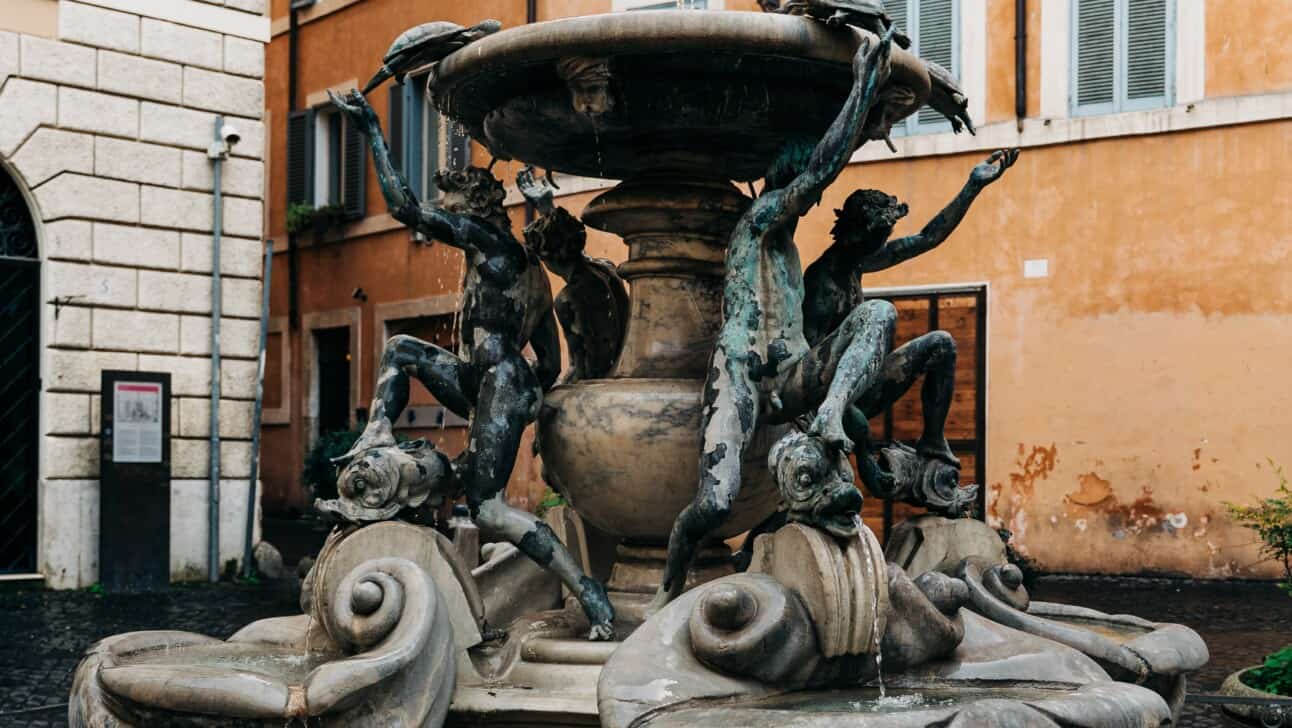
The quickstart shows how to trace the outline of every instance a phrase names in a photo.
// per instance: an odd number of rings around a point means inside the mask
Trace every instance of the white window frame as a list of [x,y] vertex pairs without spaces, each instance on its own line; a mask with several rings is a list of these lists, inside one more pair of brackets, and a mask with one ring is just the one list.
[[[658,10],[677,9],[677,0],[612,0],[612,11],[617,12],[641,10]],[[684,5],[683,9],[710,10],[725,10],[725,0],[682,0]],[[697,7],[703,2],[704,7]],[[696,7],[692,7],[693,2]]]
[[1068,54],[1067,102],[1069,114],[1073,117],[1086,117],[1172,107],[1176,101],[1177,52],[1176,47],[1179,41],[1177,0],[1166,0],[1164,78],[1164,93],[1162,97],[1143,99],[1126,99],[1126,82],[1128,71],[1127,51],[1129,43],[1127,25],[1129,14],[1128,0],[1114,0],[1114,89],[1112,102],[1080,105],[1078,101],[1078,53],[1079,45],[1077,41],[1079,4],[1078,0],[1068,0],[1067,50]]
[[[341,204],[343,191],[343,171],[340,167],[343,159],[344,134],[342,118],[335,107],[327,105],[314,108],[313,198],[315,207],[322,207],[333,204]],[[334,180],[332,165],[334,156],[338,156]],[[331,137],[335,128],[336,140]]]

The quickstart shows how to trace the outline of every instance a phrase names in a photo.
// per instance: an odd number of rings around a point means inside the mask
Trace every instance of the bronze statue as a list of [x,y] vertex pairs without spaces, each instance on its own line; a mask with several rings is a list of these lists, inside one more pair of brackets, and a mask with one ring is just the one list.
[[[409,376],[415,376],[446,408],[470,420],[467,448],[457,463],[456,474],[472,515],[483,527],[498,532],[538,564],[553,570],[579,599],[592,625],[590,639],[610,639],[613,611],[602,585],[584,574],[549,527],[531,514],[507,507],[503,497],[524,428],[536,418],[544,390],[554,384],[559,368],[558,339],[549,283],[536,255],[513,237],[502,202],[505,195],[500,182],[480,167],[438,172],[435,180],[442,193],[439,206],[422,205],[394,166],[376,114],[357,90],[332,100],[366,136],[371,147],[378,177],[392,216],[427,237],[463,250],[467,262],[459,355],[410,336],[394,336],[387,342],[380,364],[369,424],[348,455],[356,456],[369,448],[387,446],[382,430],[398,417],[409,398]],[[520,352],[528,342],[539,358],[533,368]]]
[[524,228],[525,241],[551,272],[563,279],[567,284],[555,298],[554,309],[565,334],[569,366],[558,379],[559,384],[606,377],[616,362],[622,346],[629,310],[629,299],[625,284],[611,261],[587,256],[584,252],[586,233],[583,223],[564,208],[555,205],[553,184],[535,177],[532,167],[527,166],[517,176],[517,188],[541,215]]
[[406,74],[419,68],[435,63],[472,42],[500,30],[502,26],[498,20],[489,19],[468,28],[446,21],[429,22],[414,27],[397,37],[383,58],[382,66],[364,87],[363,94],[370,93],[392,76],[397,84],[401,84]]
[[[907,205],[880,191],[868,189],[854,191],[836,213],[832,245],[805,271],[804,330],[809,345],[822,341],[864,303],[860,274],[885,270],[937,247],[954,231],[980,192],[1013,165],[1020,153],[1016,150],[999,150],[975,167],[961,192],[917,234],[889,241],[893,228],[908,212]],[[883,460],[891,466],[880,471],[870,458],[859,459],[860,476],[871,492],[886,498],[898,496],[913,503],[950,516],[961,512],[974,496],[974,489],[958,489],[959,465],[944,436],[944,425],[952,400],[956,359],[955,341],[946,331],[934,331],[908,342],[885,356],[877,381],[850,405],[842,420],[847,437],[862,451],[869,451],[868,419],[891,407],[921,375],[925,377],[921,392],[924,431],[916,449],[921,458],[940,462],[918,462],[905,451],[893,448]],[[886,340],[892,342],[894,321],[887,321]],[[903,476],[895,483],[894,474]]]
[[[851,25],[879,35],[895,26],[880,0],[784,0],[756,0],[761,10],[766,12],[808,16],[822,21],[829,25]],[[903,49],[909,48],[911,44],[909,37],[899,29],[894,29],[893,42]]]
[[852,449],[841,422],[847,404],[876,381],[884,355],[891,348],[890,331],[895,312],[890,303],[873,301],[854,309],[835,331],[812,347],[804,336],[802,305],[804,296],[803,274],[794,237],[798,219],[819,202],[822,191],[836,179],[863,138],[864,121],[888,75],[892,28],[877,42],[869,35],[863,36],[853,61],[854,84],[841,110],[819,143],[803,139],[790,140],[770,167],[762,191],[735,225],[727,255],[723,297],[723,319],[702,394],[702,439],[699,486],[695,498],[676,519],[671,533],[665,577],[651,609],[657,609],[682,591],[687,570],[699,543],[727,518],[741,486],[742,455],[760,421],[787,421],[820,406],[809,432],[837,451]]

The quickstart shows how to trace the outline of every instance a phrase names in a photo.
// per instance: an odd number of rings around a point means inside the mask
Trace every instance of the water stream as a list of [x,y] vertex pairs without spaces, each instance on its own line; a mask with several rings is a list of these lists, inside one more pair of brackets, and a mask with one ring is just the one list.
[[[872,629],[871,638],[874,643],[877,674],[876,679],[881,701],[885,699],[886,695],[882,671],[882,638],[880,620],[880,602],[878,598],[881,574],[873,574],[875,581],[871,586],[870,591],[872,598]],[[868,556],[864,541],[863,530],[866,528],[859,514],[855,514],[853,518],[856,529],[860,555],[869,571],[874,564]]]

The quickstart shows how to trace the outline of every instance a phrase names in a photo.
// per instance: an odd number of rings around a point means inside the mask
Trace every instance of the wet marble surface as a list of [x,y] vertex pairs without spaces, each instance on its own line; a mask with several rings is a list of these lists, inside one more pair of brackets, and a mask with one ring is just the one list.
[[[172,588],[161,593],[134,595],[97,595],[86,592],[0,592],[0,698],[0,725],[44,727],[66,726],[66,703],[73,672],[85,647],[101,637],[128,631],[165,628],[187,630],[224,638],[250,622],[267,617],[299,614],[299,607],[290,593],[271,584],[254,587],[224,584]],[[1259,662],[1265,653],[1283,644],[1292,644],[1292,601],[1269,583],[1180,581],[1161,579],[1077,578],[1045,577],[1031,592],[1036,599],[1077,604],[1112,613],[1131,613],[1151,620],[1187,624],[1199,632],[1210,647],[1211,662],[1191,678],[1190,692],[1215,692],[1229,672]],[[1207,706],[1187,705],[1182,722],[1185,726],[1221,726],[1218,712]],[[13,713],[49,705],[57,707],[30,712]]]

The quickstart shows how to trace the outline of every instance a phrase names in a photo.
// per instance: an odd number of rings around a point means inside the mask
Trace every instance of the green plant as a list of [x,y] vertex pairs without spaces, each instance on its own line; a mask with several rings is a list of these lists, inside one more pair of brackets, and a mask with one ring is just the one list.
[[535,514],[540,520],[549,509],[566,504],[567,502],[561,494],[554,491],[550,488],[546,488],[543,496],[535,510]]
[[1271,460],[1270,464],[1279,480],[1279,486],[1273,497],[1263,499],[1255,505],[1247,506],[1225,502],[1224,505],[1231,517],[1243,526],[1256,532],[1262,542],[1262,554],[1268,558],[1281,563],[1284,570],[1284,580],[1280,587],[1292,597],[1292,490],[1281,467]]
[[1243,683],[1258,690],[1279,695],[1292,696],[1292,644],[1279,650],[1267,656],[1263,665],[1244,672],[1241,677]]
[[344,208],[337,204],[331,204],[320,207],[315,207],[306,203],[292,203],[287,209],[287,231],[292,234],[296,234],[310,230],[320,233],[344,222],[347,217]]
[[[315,497],[325,499],[334,499],[338,496],[337,487],[338,468],[331,460],[348,452],[363,431],[365,423],[359,423],[354,429],[328,432],[322,434],[307,453],[304,461],[303,480],[311,489]],[[397,442],[407,442],[407,436],[397,432],[395,438]]]
[[86,589],[90,593],[96,595],[100,595],[104,594],[104,588],[100,582],[96,582]]

